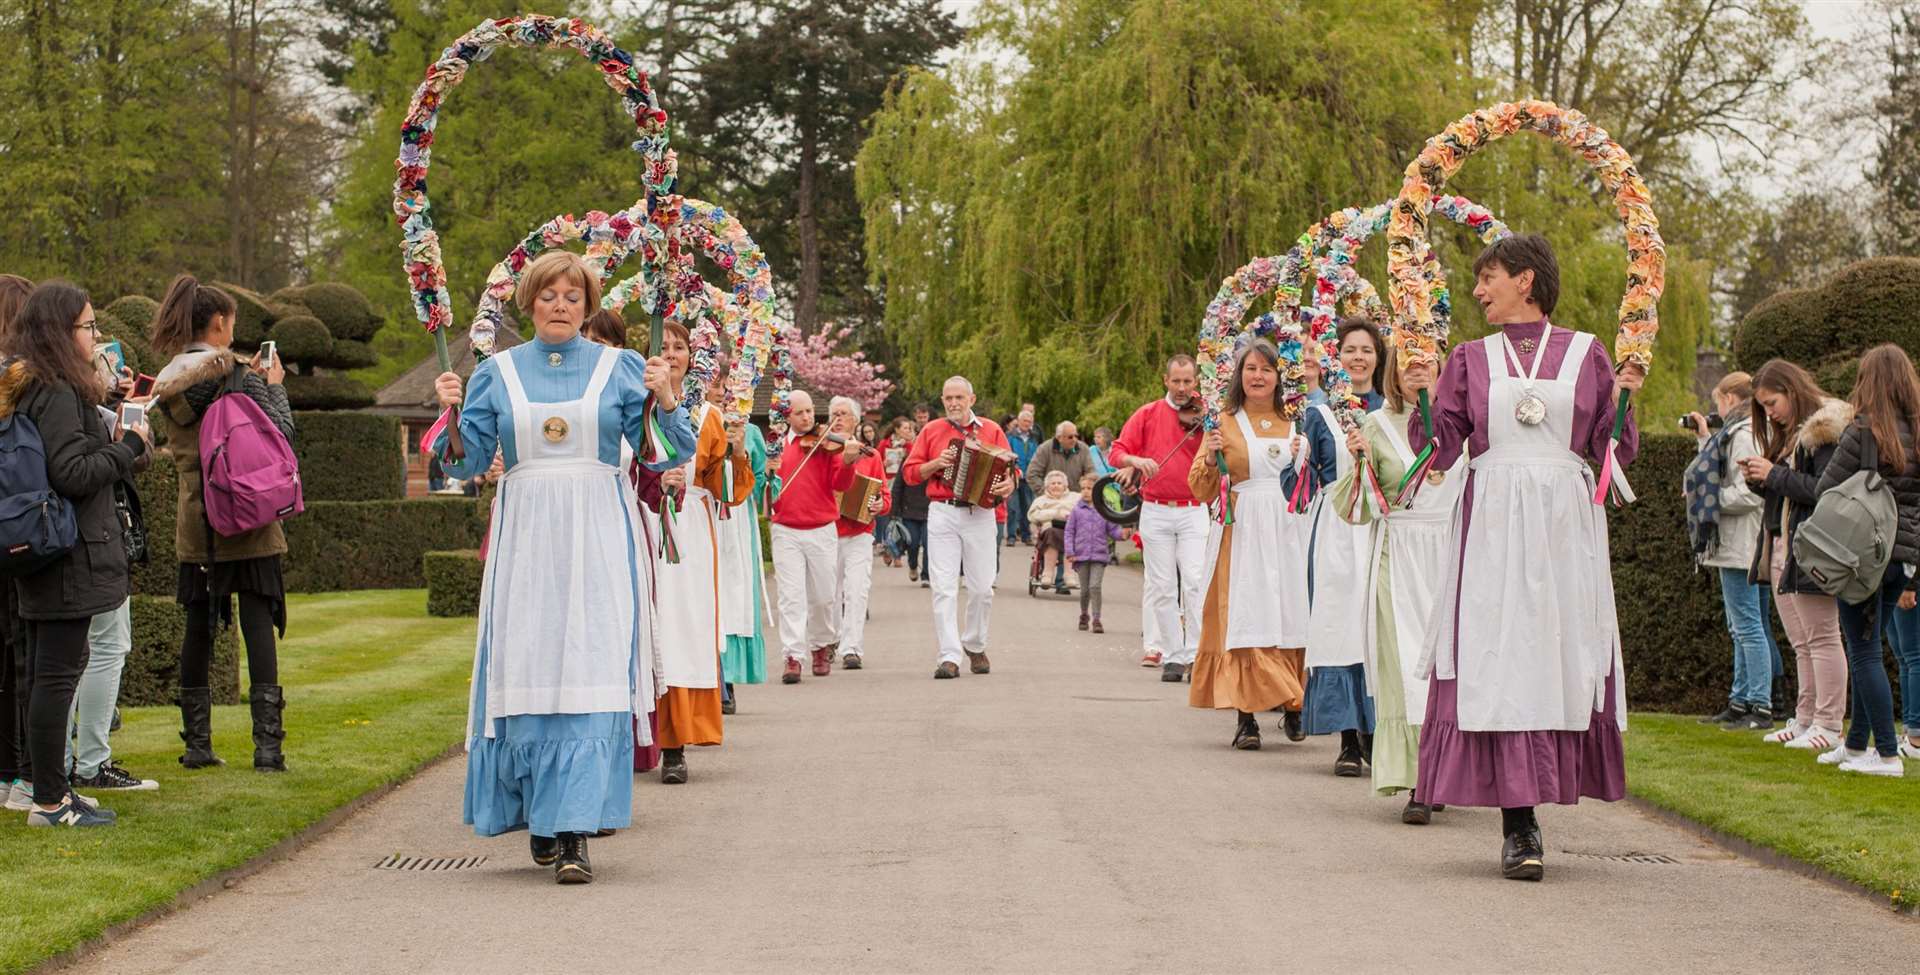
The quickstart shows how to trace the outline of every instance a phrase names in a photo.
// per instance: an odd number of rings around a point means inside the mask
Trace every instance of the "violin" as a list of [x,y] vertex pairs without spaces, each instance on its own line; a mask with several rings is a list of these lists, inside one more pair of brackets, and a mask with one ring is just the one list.
[[1185,406],[1177,408],[1176,415],[1178,421],[1187,433],[1191,433],[1199,429],[1204,410],[1197,396],[1190,399]]

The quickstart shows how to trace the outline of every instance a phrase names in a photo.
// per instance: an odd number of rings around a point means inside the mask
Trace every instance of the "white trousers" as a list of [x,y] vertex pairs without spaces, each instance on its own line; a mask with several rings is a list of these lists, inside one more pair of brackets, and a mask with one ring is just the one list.
[[[965,663],[963,651],[984,652],[987,646],[988,622],[996,570],[996,519],[991,508],[980,507],[964,508],[937,502],[929,505],[928,530],[928,556],[935,632],[941,662]],[[958,618],[957,595],[963,568],[968,598],[963,628]]]
[[777,595],[780,637],[785,659],[803,661],[809,651],[825,647],[835,641],[837,586],[837,534],[835,525],[831,523],[817,528],[804,530],[773,524],[770,531]]
[[842,656],[863,653],[863,639],[872,582],[874,535],[863,533],[837,539],[837,561],[836,576],[839,581],[838,628],[839,651]]
[[[1165,663],[1192,664],[1196,658],[1199,636],[1209,518],[1206,506],[1175,506],[1144,501],[1138,525],[1144,557],[1143,615],[1154,619],[1154,627],[1142,629],[1148,637],[1147,651],[1163,650]],[[1182,626],[1182,607],[1189,614]]]

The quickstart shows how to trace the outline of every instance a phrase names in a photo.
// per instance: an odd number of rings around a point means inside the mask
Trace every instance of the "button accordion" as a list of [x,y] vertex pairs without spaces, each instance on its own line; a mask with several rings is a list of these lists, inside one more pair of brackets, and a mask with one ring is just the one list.
[[869,509],[870,501],[881,494],[882,481],[866,475],[855,473],[852,485],[840,494],[839,509],[840,517],[862,525],[871,524],[876,516]]
[[950,476],[955,505],[991,507],[999,504],[1002,500],[991,493],[993,483],[1011,470],[1014,458],[1011,452],[1001,451],[974,438],[970,437],[956,443],[957,454]]

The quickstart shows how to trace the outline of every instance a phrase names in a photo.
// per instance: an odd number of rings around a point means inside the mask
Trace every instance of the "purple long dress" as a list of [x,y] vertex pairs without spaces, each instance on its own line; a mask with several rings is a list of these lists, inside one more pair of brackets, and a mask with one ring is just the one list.
[[[1604,510],[1592,505],[1592,469],[1605,454],[1615,413],[1613,374],[1609,355],[1591,336],[1559,328],[1537,321],[1503,326],[1502,333],[1454,348],[1434,395],[1437,470],[1449,469],[1465,448],[1472,463],[1457,519],[1456,559],[1432,628],[1435,667],[1419,752],[1418,795],[1423,802],[1468,806],[1526,807],[1546,803],[1573,804],[1583,797],[1614,801],[1625,795],[1617,628],[1607,555]],[[1548,405],[1548,422],[1525,426],[1514,416],[1517,400],[1537,388]],[[1637,453],[1638,429],[1629,414],[1616,457],[1624,465]]]

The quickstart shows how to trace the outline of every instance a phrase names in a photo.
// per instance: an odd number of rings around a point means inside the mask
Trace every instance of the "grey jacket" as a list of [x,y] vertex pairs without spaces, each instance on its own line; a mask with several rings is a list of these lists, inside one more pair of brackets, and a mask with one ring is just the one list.
[[1726,430],[1726,468],[1722,473],[1718,522],[1718,539],[1699,562],[1706,567],[1748,570],[1752,565],[1759,541],[1764,498],[1750,486],[1740,471],[1741,460],[1758,454],[1750,417],[1742,417],[1729,424]]
[[1091,454],[1085,445],[1077,444],[1070,450],[1060,449],[1057,439],[1050,438],[1038,446],[1025,475],[1026,481],[1036,497],[1043,494],[1046,476],[1050,471],[1059,470],[1067,474],[1069,494],[1077,495],[1082,475],[1095,471]]

